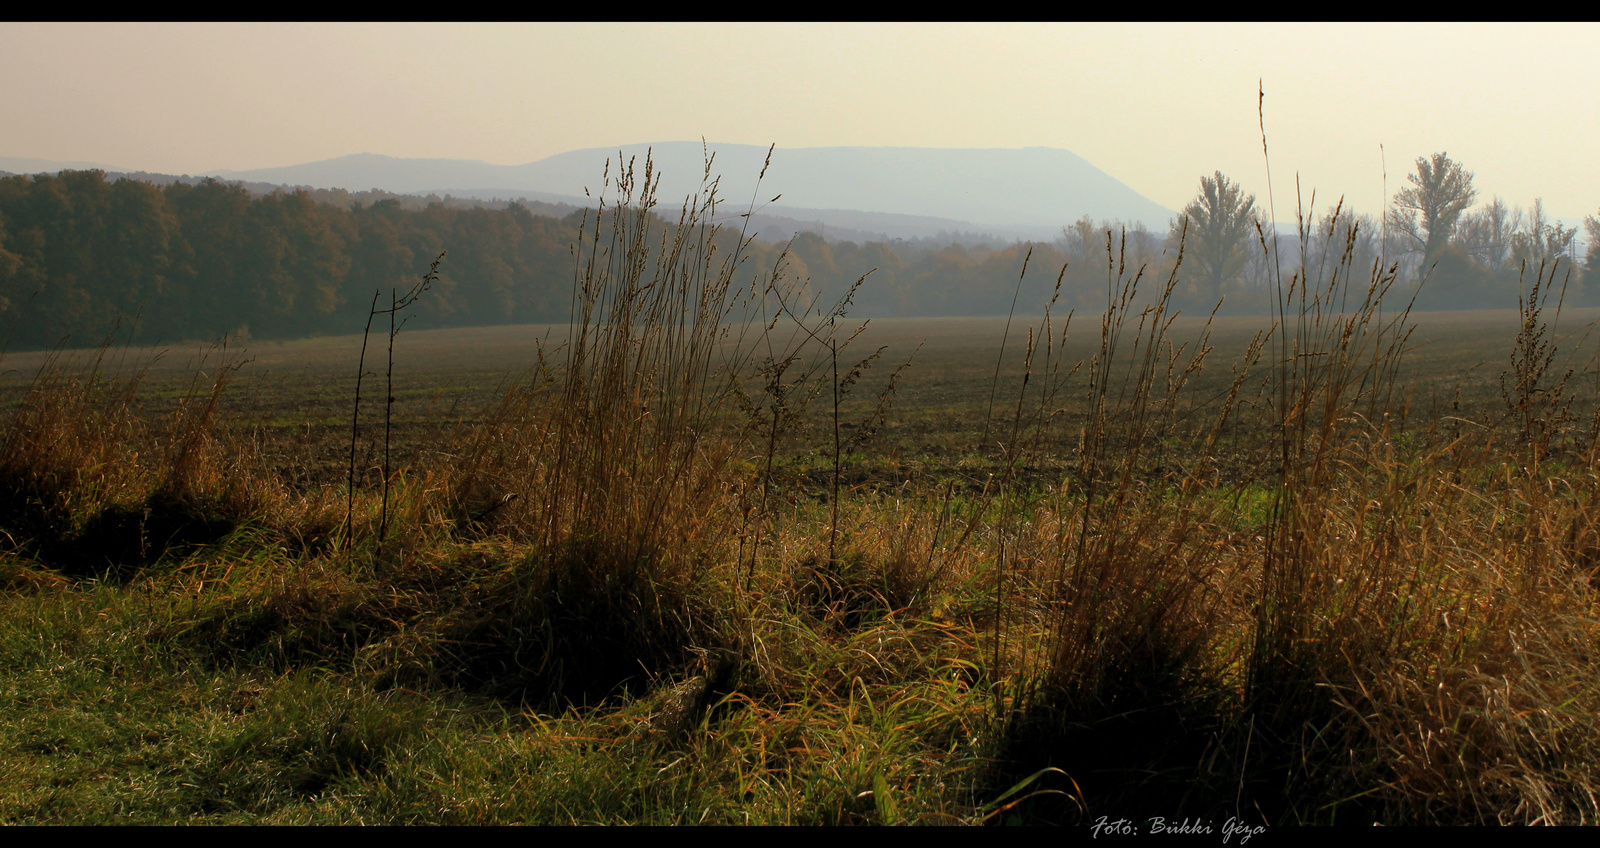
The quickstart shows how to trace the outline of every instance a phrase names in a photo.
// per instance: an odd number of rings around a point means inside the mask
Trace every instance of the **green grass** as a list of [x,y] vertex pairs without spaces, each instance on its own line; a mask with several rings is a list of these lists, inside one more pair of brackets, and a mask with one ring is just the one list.
[[237,621],[243,611],[227,595],[253,591],[234,577],[195,595],[152,583],[125,588],[84,584],[9,595],[0,608],[0,753],[6,788],[0,806],[6,823],[153,823],[179,821],[227,823],[839,823],[880,821],[881,809],[865,792],[893,793],[895,820],[936,822],[957,817],[967,804],[959,776],[977,766],[971,735],[982,721],[983,702],[961,680],[968,669],[946,624],[888,619],[850,633],[817,632],[797,618],[768,634],[765,650],[781,654],[784,679],[762,677],[758,665],[740,693],[719,693],[707,712],[685,728],[664,731],[650,724],[673,691],[671,678],[643,698],[622,698],[590,710],[540,713],[453,689],[375,685],[373,660],[297,652],[292,628],[245,649],[214,633],[193,640],[194,627],[220,613]]

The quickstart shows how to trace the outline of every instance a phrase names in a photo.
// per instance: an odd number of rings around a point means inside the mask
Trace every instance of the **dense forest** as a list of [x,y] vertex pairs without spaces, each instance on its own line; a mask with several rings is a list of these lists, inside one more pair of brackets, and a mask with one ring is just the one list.
[[[376,293],[408,289],[439,253],[449,251],[437,283],[419,306],[414,327],[560,322],[568,319],[575,259],[571,251],[586,213],[551,206],[303,190],[268,190],[206,179],[109,178],[99,170],[0,178],[0,327],[14,349],[95,343],[119,326],[142,342],[206,339],[234,333],[261,339],[359,331]],[[866,274],[852,309],[860,317],[988,315],[1040,311],[1060,282],[1058,310],[1103,307],[1109,243],[1120,264],[1168,275],[1184,242],[1183,305],[1207,311],[1222,297],[1226,312],[1266,312],[1272,263],[1259,249],[1271,239],[1253,230],[1254,208],[1219,174],[1185,212],[1194,224],[1186,234],[1180,220],[1165,234],[1083,218],[1050,243],[962,244],[937,239],[851,242],[801,232],[788,243],[756,239],[742,249],[750,280],[775,270],[808,280],[820,303],[828,303]],[[1279,264],[1298,265],[1302,249],[1335,259],[1348,248],[1357,268],[1369,268],[1380,258],[1400,262],[1404,286],[1427,279],[1417,300],[1419,308],[1502,308],[1514,306],[1522,264],[1561,255],[1574,265],[1571,231],[1548,227],[1538,206],[1526,219],[1497,200],[1483,211],[1451,219],[1449,232],[1408,231],[1397,218],[1387,234],[1369,218],[1331,210],[1299,235],[1278,236]],[[1593,302],[1600,293],[1600,273],[1593,273],[1570,293],[1573,302]],[[735,250],[740,232],[729,226],[723,249]]]
[[420,321],[454,325],[556,320],[565,317],[573,262],[568,249],[578,221],[531,214],[526,208],[451,208],[441,203],[410,211],[394,199],[350,206],[316,200],[305,191],[253,194],[244,187],[213,181],[159,185],[136,179],[105,180],[99,171],[0,179],[0,319],[14,326],[14,347],[52,346],[70,335],[90,343],[120,323],[142,340],[205,338],[240,332],[264,339],[358,330],[376,291],[409,287],[440,251],[451,249],[450,263]]

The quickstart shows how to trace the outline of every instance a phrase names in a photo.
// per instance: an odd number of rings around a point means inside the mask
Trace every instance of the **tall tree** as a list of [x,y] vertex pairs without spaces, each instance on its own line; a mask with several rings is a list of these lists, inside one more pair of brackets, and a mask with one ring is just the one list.
[[1587,237],[1587,249],[1582,280],[1592,302],[1600,299],[1600,213],[1595,216],[1589,216],[1584,219],[1583,224]]
[[1472,257],[1492,270],[1498,268],[1510,261],[1513,237],[1522,228],[1522,210],[1509,207],[1500,197],[1496,197],[1478,212],[1464,214],[1459,221],[1456,238]]
[[[1212,177],[1201,177],[1199,195],[1183,211],[1188,221],[1184,263],[1193,270],[1191,278],[1195,280],[1204,299],[1214,301],[1220,296],[1223,285],[1237,277],[1249,259],[1249,241],[1256,228],[1255,195],[1245,196],[1241,187],[1217,170]],[[1183,232],[1183,220],[1173,223],[1173,236]]]
[[12,286],[13,278],[22,266],[22,258],[6,249],[7,234],[6,229],[6,216],[0,210],[0,321],[4,320],[9,314],[12,303],[10,295],[14,292]]
[[1080,263],[1097,262],[1103,266],[1105,262],[1105,229],[1096,226],[1091,217],[1086,214],[1069,226],[1063,228],[1060,240],[1073,260]]
[[1569,252],[1573,245],[1577,229],[1567,229],[1558,222],[1552,224],[1545,214],[1541,199],[1536,198],[1528,219],[1527,230],[1513,234],[1511,251],[1512,258],[1518,265],[1530,268],[1536,268]]
[[1398,190],[1389,214],[1390,226],[1400,232],[1422,255],[1422,273],[1426,273],[1449,243],[1456,225],[1462,215],[1476,201],[1476,192],[1472,185],[1473,175],[1442,151],[1430,157],[1419,157],[1416,161],[1416,172],[1406,176],[1411,185]]
[[1320,218],[1312,231],[1307,259],[1312,279],[1321,279],[1349,255],[1349,263],[1352,273],[1369,276],[1380,253],[1380,229],[1370,216],[1356,213],[1341,204],[1330,209]]

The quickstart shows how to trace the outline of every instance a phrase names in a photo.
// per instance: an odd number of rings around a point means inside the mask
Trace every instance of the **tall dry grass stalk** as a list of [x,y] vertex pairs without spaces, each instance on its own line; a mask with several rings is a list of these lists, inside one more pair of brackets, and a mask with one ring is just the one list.
[[497,530],[550,550],[573,544],[605,549],[605,558],[623,571],[692,568],[724,534],[728,472],[739,456],[726,413],[742,367],[735,332],[724,319],[741,302],[739,245],[729,252],[710,221],[717,201],[711,190],[686,202],[676,227],[657,218],[653,165],[647,161],[638,175],[630,163],[607,183],[597,211],[585,217],[576,251],[572,317],[565,343],[542,356],[531,381],[511,392],[467,444],[451,485],[458,517],[468,520],[491,519]]
[[0,450],[0,472],[5,511],[17,526],[10,528],[37,538],[65,538],[75,534],[90,512],[103,503],[129,499],[141,485],[141,464],[128,448],[143,434],[144,423],[134,412],[140,373],[121,379],[107,379],[103,369],[110,344],[103,345],[88,362],[75,369],[62,362],[60,350],[52,353],[36,372],[21,403],[16,408]]
[[[1073,472],[1060,489],[1002,509],[994,538],[997,610],[993,674],[1012,683],[998,705],[1010,780],[1053,765],[1073,779],[1055,785],[1071,802],[1040,800],[1042,815],[1246,815],[1267,821],[1592,822],[1600,811],[1591,766],[1600,750],[1599,694],[1590,665],[1599,630],[1592,581],[1596,470],[1592,461],[1539,464],[1557,440],[1577,438],[1545,308],[1554,279],[1542,268],[1521,303],[1521,332],[1504,381],[1505,417],[1465,431],[1413,417],[1400,366],[1412,333],[1409,306],[1386,310],[1398,269],[1353,266],[1354,229],[1338,263],[1316,269],[1302,261],[1278,287],[1279,319],[1248,346],[1226,391],[1196,400],[1190,384],[1209,352],[1204,332],[1192,350],[1173,344],[1167,304],[1177,275],[1144,300],[1108,245],[1111,286],[1097,350],[1074,390],[1087,398]],[[1257,473],[1228,484],[1212,471],[1213,449],[1230,418],[1270,438]],[[1009,620],[1025,634],[1045,634],[1043,651],[1006,636]],[[1045,380],[1039,422],[1063,391]],[[1240,397],[1259,378],[1263,404]],[[1044,372],[1074,374],[1074,367],[1050,365]],[[1206,409],[1211,425],[1193,426]]]
[[[762,497],[749,486],[770,484],[773,461],[786,428],[797,427],[799,411],[826,388],[818,378],[853,339],[835,336],[854,288],[825,317],[817,314],[805,281],[792,278],[783,253],[771,269],[748,268],[746,249],[752,236],[715,223],[721,201],[708,156],[701,191],[684,202],[675,224],[659,218],[654,164],[629,162],[607,177],[598,208],[584,217],[576,247],[571,319],[564,342],[542,353],[532,380],[514,391],[468,441],[450,486],[458,519],[490,518],[496,530],[550,549],[572,544],[603,546],[617,562],[670,573],[705,566],[718,546],[741,537],[739,526],[758,537]],[[875,355],[831,382],[836,394],[846,391]]]
[[109,342],[77,363],[58,352],[46,357],[13,414],[0,449],[0,509],[10,542],[67,574],[86,576],[112,574],[155,562],[170,552],[216,541],[247,520],[267,510],[282,492],[258,467],[248,446],[229,438],[219,423],[219,406],[226,387],[242,363],[226,343],[209,352],[165,419],[152,420],[137,407],[145,367],[110,370]]
[[[1337,495],[1339,478],[1371,464],[1374,444],[1386,444],[1404,424],[1405,407],[1395,407],[1396,376],[1409,334],[1409,307],[1386,319],[1381,306],[1396,280],[1396,268],[1374,268],[1364,281],[1352,264],[1353,241],[1349,241],[1333,271],[1323,279],[1314,279],[1303,261],[1282,293],[1280,329],[1280,357],[1273,370],[1278,468],[1272,494],[1272,519],[1266,528],[1261,597],[1258,605],[1254,663],[1298,665],[1317,596],[1312,583],[1319,579],[1312,550],[1323,551],[1332,540],[1323,534],[1327,497]],[[1252,672],[1254,680],[1275,679],[1285,668],[1268,671],[1258,666]]]

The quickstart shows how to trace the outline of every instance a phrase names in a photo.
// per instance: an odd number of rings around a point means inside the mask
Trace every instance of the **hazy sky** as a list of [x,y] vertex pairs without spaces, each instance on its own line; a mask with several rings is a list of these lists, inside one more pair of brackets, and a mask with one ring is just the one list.
[[1257,109],[1257,80],[1266,86],[1266,122],[1279,221],[1292,218],[1296,174],[1322,207],[1343,192],[1357,209],[1373,211],[1383,200],[1380,142],[1386,150],[1390,193],[1418,156],[1444,150],[1476,173],[1479,194],[1523,205],[1542,195],[1551,214],[1576,218],[1600,210],[1600,24],[1257,25],[413,24],[22,24],[0,23],[1,156],[45,158],[176,173],[289,165],[360,152],[520,164],[572,149],[695,138],[779,146],[1060,147],[1077,153],[1157,202],[1176,210],[1194,196],[1200,175],[1221,169],[1267,200]]

